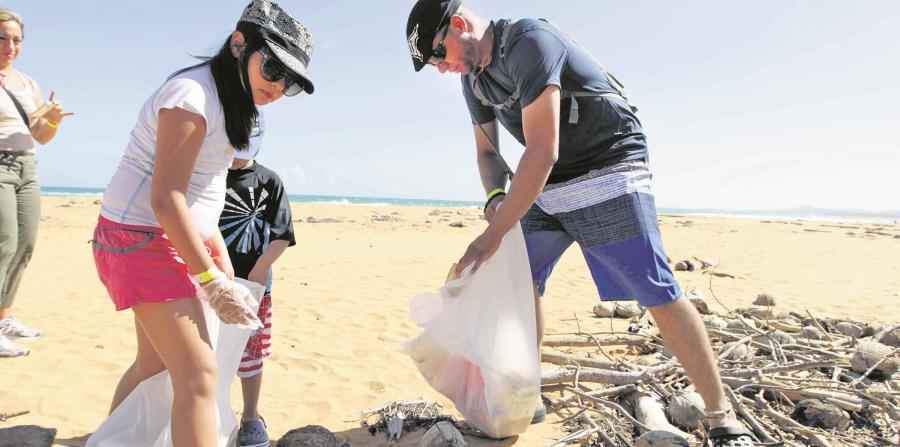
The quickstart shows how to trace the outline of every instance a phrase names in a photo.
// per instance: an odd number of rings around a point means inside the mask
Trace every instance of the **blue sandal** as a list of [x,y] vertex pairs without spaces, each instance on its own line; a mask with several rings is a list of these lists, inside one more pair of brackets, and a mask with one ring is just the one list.
[[238,447],[268,447],[271,445],[264,420],[261,417],[260,420],[245,421],[241,422],[241,426],[238,439]]
[[726,426],[724,427],[716,427],[711,429],[708,434],[708,439],[706,445],[712,447],[753,447],[756,445],[749,431],[742,427]]

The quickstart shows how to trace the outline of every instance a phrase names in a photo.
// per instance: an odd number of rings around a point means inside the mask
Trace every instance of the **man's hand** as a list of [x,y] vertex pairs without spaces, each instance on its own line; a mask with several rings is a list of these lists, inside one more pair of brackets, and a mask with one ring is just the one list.
[[489,224],[498,210],[506,195],[502,195],[499,197],[497,197],[491,200],[487,207],[485,208],[484,215],[485,219]]
[[473,275],[480,267],[482,263],[490,258],[498,249],[502,240],[502,235],[497,234],[489,228],[471,243],[462,257],[457,261],[456,266],[455,277],[460,277],[462,273],[469,265],[473,265],[472,271]]

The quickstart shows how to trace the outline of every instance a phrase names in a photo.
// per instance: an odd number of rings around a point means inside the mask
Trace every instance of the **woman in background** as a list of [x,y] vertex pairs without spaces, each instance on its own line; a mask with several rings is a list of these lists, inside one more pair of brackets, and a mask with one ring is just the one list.
[[42,331],[30,329],[12,315],[12,308],[23,273],[34,249],[40,216],[40,188],[38,180],[34,141],[45,145],[54,138],[65,116],[73,115],[55,102],[55,93],[51,92],[48,103],[44,103],[38,83],[28,75],[13,68],[13,63],[21,53],[24,39],[24,25],[20,16],[10,9],[0,8],[0,112],[0,357],[14,357],[28,354],[29,350],[16,346],[13,340],[20,339],[24,340],[40,338]]

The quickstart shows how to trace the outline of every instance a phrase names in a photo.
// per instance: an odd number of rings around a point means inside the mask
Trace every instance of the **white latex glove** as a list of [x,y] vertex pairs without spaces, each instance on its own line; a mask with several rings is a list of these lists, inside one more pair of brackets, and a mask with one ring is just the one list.
[[221,275],[202,286],[198,291],[198,298],[209,303],[210,306],[224,323],[236,325],[237,327],[249,329],[261,329],[263,325],[256,314],[252,309],[253,298],[251,293],[247,287],[229,279],[225,275]]

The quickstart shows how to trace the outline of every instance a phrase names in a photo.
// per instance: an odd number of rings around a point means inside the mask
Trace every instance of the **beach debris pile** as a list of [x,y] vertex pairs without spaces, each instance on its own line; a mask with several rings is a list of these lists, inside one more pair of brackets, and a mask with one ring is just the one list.
[[[428,429],[443,421],[453,424],[455,420],[444,412],[443,406],[435,402],[427,400],[414,400],[412,401],[393,401],[381,407],[363,410],[350,416],[358,418],[360,425],[368,430],[373,436],[379,433],[384,433],[390,445],[397,442],[403,434],[423,428]],[[431,436],[448,436],[439,433]]]
[[[900,322],[879,326],[844,318],[826,318],[792,312],[775,313],[775,296],[761,293],[751,306],[718,314],[710,312],[699,289],[691,289],[686,294],[701,312],[715,352],[726,391],[738,418],[753,434],[759,443],[792,446],[879,446],[900,444]],[[584,333],[580,322],[576,333],[545,336],[541,361],[559,366],[542,374],[542,396],[549,409],[562,419],[562,428],[569,434],[551,445],[624,446],[701,445],[707,432],[704,403],[691,384],[682,367],[663,344],[658,331],[643,312],[618,312],[617,307],[593,310],[601,318],[631,318],[627,332]]]

